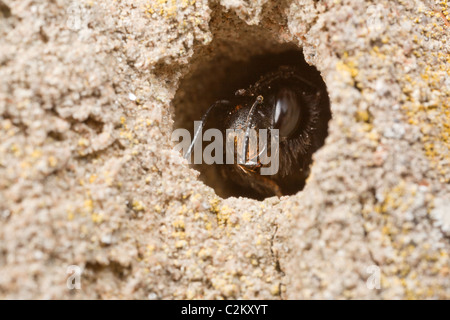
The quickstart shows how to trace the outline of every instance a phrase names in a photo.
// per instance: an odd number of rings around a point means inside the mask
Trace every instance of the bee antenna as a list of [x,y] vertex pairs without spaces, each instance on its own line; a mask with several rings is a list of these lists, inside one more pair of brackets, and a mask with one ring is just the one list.
[[256,106],[257,106],[262,103],[263,99],[263,96],[259,95],[254,103],[251,108],[247,116],[246,125],[246,130],[244,140],[243,150],[244,152],[244,159],[245,163],[247,162],[247,158],[248,144],[250,132],[250,127],[254,112],[256,111]]
[[220,104],[227,104],[231,103],[227,100],[218,100],[209,107],[202,117],[200,126],[199,126],[194,134],[194,137],[185,155],[184,156],[185,159],[188,159],[190,157],[195,144],[203,129],[205,121],[207,117],[214,108],[216,107]]

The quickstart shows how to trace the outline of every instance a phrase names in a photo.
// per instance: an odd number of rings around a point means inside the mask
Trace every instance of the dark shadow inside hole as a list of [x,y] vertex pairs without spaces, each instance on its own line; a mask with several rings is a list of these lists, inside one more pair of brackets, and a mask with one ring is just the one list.
[[[317,142],[312,153],[323,145],[327,134],[328,122],[331,117],[329,102],[326,86],[320,74],[315,67],[309,66],[306,62],[301,51],[289,44],[283,45],[277,44],[276,52],[272,53],[252,55],[240,55],[237,59],[224,53],[223,49],[220,53],[204,54],[204,59],[197,57],[188,73],[182,80],[174,100],[175,114],[174,128],[184,128],[190,131],[193,138],[194,122],[200,120],[207,109],[217,100],[228,99],[234,95],[236,90],[248,88],[266,74],[276,70],[281,66],[291,66],[296,68],[303,78],[311,82],[324,93],[320,108],[322,114],[316,128]],[[200,178],[204,183],[213,188],[218,195],[225,198],[232,196],[237,197],[241,196],[261,200],[269,196],[251,188],[244,187],[231,181],[221,170],[219,165],[209,165],[204,164],[192,166],[200,172]],[[287,176],[286,184],[283,188],[283,195],[292,195],[303,189],[306,177],[300,181],[296,178],[290,182]],[[203,141],[203,149],[210,142]],[[250,175],[247,179],[253,179]]]

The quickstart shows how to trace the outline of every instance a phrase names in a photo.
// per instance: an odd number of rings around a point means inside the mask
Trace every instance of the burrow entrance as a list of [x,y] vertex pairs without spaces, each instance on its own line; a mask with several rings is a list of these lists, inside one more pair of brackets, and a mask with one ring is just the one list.
[[[194,121],[200,120],[207,109],[217,100],[226,99],[231,96],[239,89],[245,88],[254,83],[263,75],[277,69],[281,66],[293,66],[301,71],[302,76],[321,88],[326,92],[326,86],[320,74],[315,67],[308,65],[305,60],[301,48],[291,43],[280,43],[276,33],[258,26],[249,26],[236,17],[234,18],[221,16],[215,18],[220,22],[217,28],[213,28],[213,40],[209,45],[198,48],[192,59],[187,73],[181,80],[173,104],[175,110],[174,129],[181,128],[189,130],[192,138],[194,131]],[[242,187],[224,178],[223,173],[214,166],[203,164],[192,166],[200,172],[200,179],[207,185],[213,188],[218,195],[224,198],[232,196],[237,197],[241,196],[261,200],[267,197],[249,188]],[[322,136],[318,139],[321,148],[327,134],[328,121],[331,117],[328,94],[320,107],[325,114],[318,130]],[[294,194],[303,189],[304,181],[296,181],[285,191],[285,195]],[[209,143],[205,141],[203,148]]]

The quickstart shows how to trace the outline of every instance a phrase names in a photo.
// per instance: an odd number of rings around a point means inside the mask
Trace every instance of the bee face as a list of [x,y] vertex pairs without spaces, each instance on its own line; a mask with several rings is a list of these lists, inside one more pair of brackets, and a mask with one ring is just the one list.
[[[259,198],[276,195],[280,196],[294,193],[302,188],[309,173],[309,167],[312,155],[323,143],[327,132],[327,124],[331,116],[328,107],[328,99],[325,88],[314,84],[300,74],[294,67],[284,66],[275,71],[263,76],[254,84],[244,89],[237,90],[234,96],[227,100],[227,104],[221,104],[212,122],[226,136],[227,129],[239,129],[245,132],[253,128],[259,138],[259,129],[267,129],[268,137],[264,145],[248,143],[248,136],[238,136],[234,138],[234,145],[235,159],[240,149],[245,157],[245,163],[240,163],[217,165],[219,171],[224,179],[247,191],[250,190]],[[279,129],[279,143],[276,147],[279,155],[279,171],[273,175],[261,175],[261,168],[265,166],[259,161],[259,155],[265,151],[269,153],[274,152],[270,143],[270,135],[271,129]]]
[[[235,162],[237,165],[238,151],[245,157],[244,163],[238,165],[238,167],[244,171],[255,172],[262,166],[260,159],[263,153],[267,151],[268,147],[267,143],[261,144],[256,143],[261,139],[259,130],[271,128],[270,118],[271,114],[269,108],[261,108],[258,110],[251,112],[251,106],[255,105],[253,103],[242,108],[237,112],[231,115],[227,120],[226,129],[227,141],[234,141],[234,145],[227,145],[226,153],[234,153]],[[253,133],[255,134],[255,143],[249,143],[248,139],[247,142],[245,133],[247,129],[253,129]],[[240,132],[240,134],[235,134],[236,132]],[[267,136],[263,139],[267,140]],[[253,115],[249,117],[250,114]]]

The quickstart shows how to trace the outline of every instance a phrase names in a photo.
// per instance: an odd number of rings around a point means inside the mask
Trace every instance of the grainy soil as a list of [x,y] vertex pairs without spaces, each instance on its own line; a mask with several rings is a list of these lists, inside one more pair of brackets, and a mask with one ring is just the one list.
[[[0,299],[72,299],[237,299],[355,299],[450,299],[450,15],[447,0],[430,1],[258,0],[78,0],[0,0]],[[173,148],[172,128],[183,117],[200,117],[185,105],[178,89],[183,82],[208,96],[207,81],[196,81],[194,75],[217,81],[231,62],[244,62],[259,54],[274,54],[290,47],[302,51],[307,62],[319,70],[328,88],[333,116],[325,144],[317,153],[305,188],[296,195],[259,201],[245,198],[220,198]],[[69,289],[71,264],[79,267],[81,289]],[[379,289],[370,287],[379,276]]]

